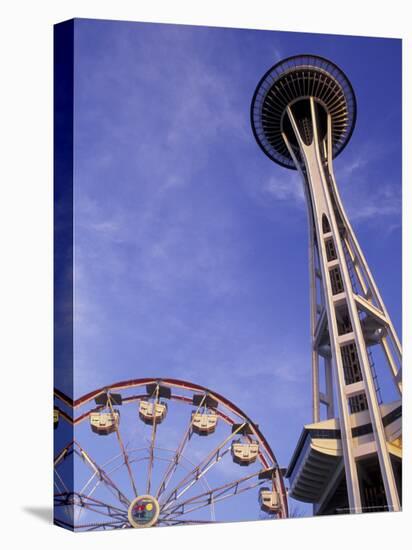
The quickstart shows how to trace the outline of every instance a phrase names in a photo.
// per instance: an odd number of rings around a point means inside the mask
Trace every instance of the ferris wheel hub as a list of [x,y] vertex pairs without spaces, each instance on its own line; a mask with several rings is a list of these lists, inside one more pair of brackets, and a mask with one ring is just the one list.
[[145,494],[147,495],[141,495],[135,498],[130,504],[128,511],[128,518],[132,527],[139,528],[151,527],[157,522],[160,511],[160,507],[156,498],[151,495]]

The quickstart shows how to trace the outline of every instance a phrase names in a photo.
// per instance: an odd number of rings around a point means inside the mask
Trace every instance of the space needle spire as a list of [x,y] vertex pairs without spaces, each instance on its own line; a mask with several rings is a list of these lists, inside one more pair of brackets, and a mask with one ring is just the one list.
[[[345,74],[333,63],[316,55],[299,55],[285,59],[274,66],[262,77],[254,94],[251,107],[251,124],[257,143],[270,159],[285,168],[298,170],[302,178],[308,207],[311,316],[313,420],[304,429],[288,469],[291,497],[313,503],[316,514],[381,510],[401,510],[402,409],[401,404],[401,345],[381,296],[341,201],[333,169],[333,160],[344,148],[352,135],[356,118],[356,101],[353,88]],[[371,351],[372,347],[380,348],[380,358],[385,368],[383,374],[392,379],[400,400],[383,404]]]

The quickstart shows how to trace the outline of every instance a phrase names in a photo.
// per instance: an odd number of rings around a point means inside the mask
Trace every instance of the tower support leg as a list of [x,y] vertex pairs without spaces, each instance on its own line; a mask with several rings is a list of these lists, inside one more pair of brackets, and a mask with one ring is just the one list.
[[[332,164],[331,135],[331,117],[327,115],[327,128],[321,128],[314,99],[309,98],[305,115],[295,116],[293,107],[287,106],[287,113],[293,132],[295,144],[283,133],[283,137],[290,153],[303,178],[309,202],[309,213],[313,227],[311,260],[313,274],[313,258],[318,256],[324,297],[324,306],[327,317],[328,332],[330,344],[331,368],[326,367],[325,376],[329,398],[328,413],[333,412],[333,399],[331,395],[332,369],[334,374],[347,488],[350,511],[354,513],[362,512],[362,500],[356,459],[360,456],[352,432],[351,414],[365,410],[370,417],[388,508],[392,510],[400,510],[400,504],[375,388],[361,321],[344,250],[344,239],[351,230],[347,225],[344,217],[339,214],[339,208],[334,195],[330,173]],[[320,418],[319,405],[319,377],[318,352],[314,341],[312,361],[313,370],[314,416],[315,421]],[[316,325],[317,297],[311,281],[312,290],[311,294],[312,326]]]

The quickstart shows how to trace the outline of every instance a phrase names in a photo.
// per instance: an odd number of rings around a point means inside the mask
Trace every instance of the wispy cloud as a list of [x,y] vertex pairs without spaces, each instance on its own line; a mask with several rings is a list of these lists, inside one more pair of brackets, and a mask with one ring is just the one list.
[[387,152],[381,143],[372,141],[363,145],[346,161],[340,160],[339,165],[335,172],[337,180],[349,218],[357,224],[375,224],[384,222],[387,227],[399,226],[401,218],[402,202],[400,181],[395,181],[390,174],[388,182],[388,170],[385,170],[385,163],[391,163]]
[[358,222],[361,221],[375,221],[378,219],[389,217],[399,217],[399,223],[393,223],[389,226],[392,228],[400,226],[401,202],[401,197],[393,193],[393,187],[389,186],[384,187],[379,189],[376,194],[372,195],[368,202],[359,207],[349,203],[350,215],[351,219]]
[[284,170],[280,173],[266,181],[262,187],[263,192],[271,196],[274,200],[291,202],[300,208],[305,204],[305,198],[303,186],[304,185],[298,172]]

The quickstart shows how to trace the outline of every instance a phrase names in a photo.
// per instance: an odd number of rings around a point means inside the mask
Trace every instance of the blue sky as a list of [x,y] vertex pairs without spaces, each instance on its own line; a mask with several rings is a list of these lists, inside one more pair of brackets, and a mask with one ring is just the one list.
[[[75,33],[75,396],[118,380],[150,376],[182,378],[210,387],[232,400],[259,424],[281,464],[287,466],[304,423],[311,422],[308,243],[306,207],[298,174],[275,165],[259,150],[250,128],[249,107],[255,87],[266,70],[285,56],[301,53],[319,54],[331,59],[345,71],[355,89],[359,117],[350,143],[335,163],[335,173],[345,205],[399,335],[401,332],[401,44],[399,40],[152,24],[76,20]],[[385,396],[392,399],[390,385],[381,380]]]

